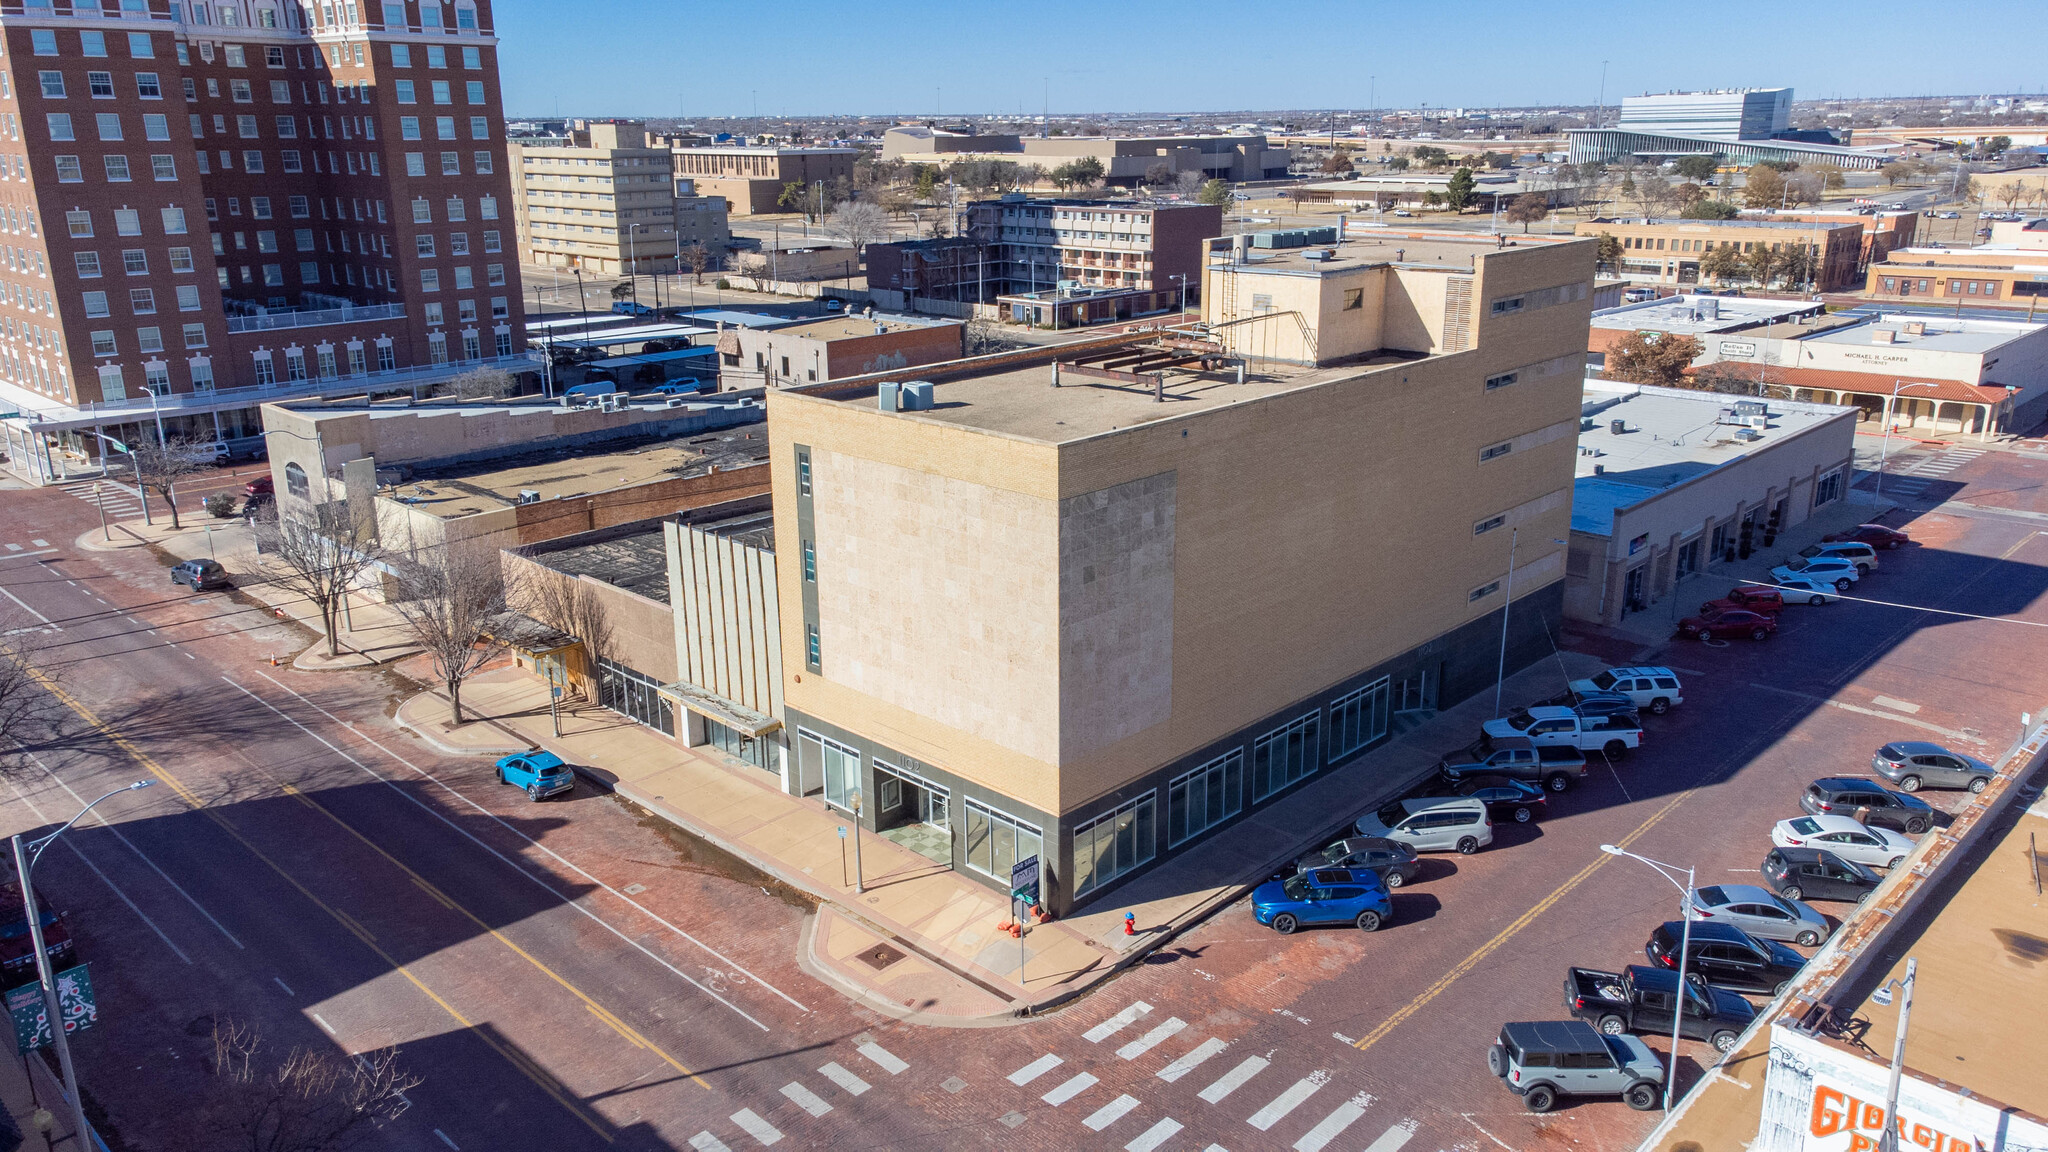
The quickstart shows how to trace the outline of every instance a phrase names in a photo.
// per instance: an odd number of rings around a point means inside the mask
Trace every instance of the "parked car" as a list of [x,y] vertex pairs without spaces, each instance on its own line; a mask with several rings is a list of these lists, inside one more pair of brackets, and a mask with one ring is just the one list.
[[1683,702],[1682,685],[1670,668],[1659,666],[1612,667],[1586,680],[1574,681],[1569,685],[1574,690],[1586,692],[1611,692],[1627,696],[1640,707],[1658,716]]
[[[1836,558],[1849,560],[1855,564],[1863,576],[1879,568],[1874,549],[1870,544],[1858,541],[1816,543],[1801,550],[1798,556],[1803,559]],[[1787,563],[1792,563],[1789,557]]]
[[499,783],[521,787],[531,800],[537,802],[550,796],[571,791],[574,785],[574,773],[554,752],[534,751],[504,757],[495,764]]
[[1816,606],[1832,602],[1840,598],[1841,594],[1833,580],[1817,578],[1794,577],[1782,581],[1780,589],[1782,595],[1790,597],[1796,602],[1801,601],[1809,605]]
[[[1805,962],[1805,957],[1782,943],[1759,940],[1734,925],[1695,921],[1690,928],[1687,976],[1711,987],[1776,996],[1784,992]],[[1653,965],[1675,970],[1678,965],[1680,943],[1687,931],[1683,922],[1669,921],[1655,929],[1645,947],[1645,954]]]
[[244,485],[244,493],[246,497],[267,496],[274,495],[274,478],[268,474],[263,474],[252,479]]
[[1783,897],[1758,885],[1723,885],[1699,886],[1689,895],[1686,914],[1692,920],[1730,923],[1760,939],[1785,941],[1810,947],[1818,945],[1833,933],[1825,917],[1796,899]]
[[1766,615],[1774,615],[1782,611],[1784,605],[1783,596],[1779,588],[1748,585],[1733,588],[1725,597],[1703,602],[1700,609],[1702,614],[1709,614],[1732,609],[1739,609]]
[[693,395],[718,391],[718,381],[714,378],[707,378],[702,380],[688,379],[670,381],[659,384],[649,390],[653,395]]
[[1926,833],[1934,824],[1935,810],[1924,801],[1910,794],[1889,791],[1874,781],[1858,777],[1829,777],[1814,781],[1801,795],[1801,809],[1811,815],[1847,815],[1868,826],[1893,829],[1914,836]]
[[614,303],[611,309],[611,313],[632,316],[642,316],[651,314],[655,311],[652,307],[629,300],[622,300]]
[[1526,736],[1494,738],[1483,737],[1472,746],[1446,756],[1438,765],[1438,771],[1446,780],[1454,784],[1475,776],[1499,775],[1542,785],[1555,793],[1565,791],[1587,773],[1587,762],[1582,752],[1569,746],[1536,746]]
[[[1537,702],[1530,707],[1569,707],[1584,717],[1638,711],[1638,705],[1628,697],[1617,693],[1601,692],[1580,692],[1569,689],[1552,697]],[[1517,714],[1527,709],[1516,709]]]
[[1603,1035],[1615,1036],[1636,1031],[1669,1036],[1675,1023],[1683,1037],[1710,1042],[1719,1052],[1731,1051],[1742,1032],[1754,1021],[1755,1010],[1747,1000],[1735,993],[1687,982],[1682,1018],[1674,1020],[1679,985],[1675,972],[1667,969],[1632,965],[1617,973],[1577,967],[1569,968],[1564,983],[1564,1006],[1576,1017],[1592,1022]]
[[1376,931],[1394,918],[1390,892],[1377,875],[1368,870],[1322,869],[1262,884],[1252,893],[1252,908],[1255,920],[1281,934],[1291,934],[1303,925],[1349,923],[1366,932]]
[[1951,211],[1943,211],[1936,214],[1938,219],[1960,219],[1961,213],[1957,211],[1949,210]]
[[1569,708],[1538,707],[1520,716],[1486,721],[1482,726],[1482,738],[1491,741],[1517,736],[1525,737],[1537,747],[1560,746],[1575,748],[1583,752],[1599,750],[1612,759],[1619,759],[1640,744],[1642,731],[1634,713],[1623,713],[1606,716],[1582,717]]
[[1865,866],[1843,859],[1828,850],[1804,847],[1772,849],[1763,860],[1761,874],[1778,894],[1790,900],[1819,899],[1849,902],[1859,902],[1881,883],[1881,878]]
[[211,559],[196,559],[181,562],[170,568],[171,583],[187,585],[195,592],[227,588],[232,586],[232,582],[223,566]]
[[1468,798],[1430,797],[1397,800],[1358,820],[1355,827],[1359,835],[1394,840],[1417,852],[1432,851],[1454,851],[1468,855],[1493,842],[1492,824],[1484,801]]
[[1754,641],[1768,640],[1778,628],[1776,617],[1741,609],[1732,609],[1687,617],[1680,621],[1678,631],[1687,638],[1703,640],[1745,637]]
[[1837,591],[1846,593],[1863,573],[1854,561],[1835,557],[1817,557],[1812,559],[1798,558],[1771,570],[1770,574],[1773,582],[1782,585],[1787,581],[1796,578],[1824,580],[1833,583]]
[[1474,798],[1485,803],[1490,817],[1504,817],[1518,823],[1527,823],[1547,809],[1547,797],[1543,786],[1497,774],[1468,777],[1455,785],[1453,790],[1458,796]]
[[1867,827],[1846,815],[1798,816],[1778,822],[1772,830],[1771,840],[1778,847],[1812,847],[1825,849],[1844,859],[1875,867],[1896,868],[1912,852],[1915,842],[1901,834],[1887,829]]
[[1973,793],[1981,793],[1996,772],[1988,763],[1928,742],[1893,742],[1883,746],[1873,755],[1872,768],[1879,776],[1897,783],[1905,792],[1915,792],[1924,786],[1964,788]]
[[1297,862],[1296,873],[1328,868],[1370,871],[1379,877],[1388,888],[1398,888],[1415,878],[1420,866],[1415,851],[1405,844],[1378,837],[1348,837],[1336,841],[1322,850],[1305,855]]
[[1565,1096],[1621,1095],[1631,1108],[1642,1111],[1654,1110],[1660,1103],[1665,1069],[1656,1054],[1634,1035],[1604,1036],[1583,1020],[1508,1023],[1488,1052],[1488,1067],[1530,1112],[1547,1113]]
[[1824,543],[1859,542],[1875,548],[1895,549],[1911,542],[1910,536],[1905,532],[1878,524],[1864,524],[1848,531],[1829,534],[1822,538]]

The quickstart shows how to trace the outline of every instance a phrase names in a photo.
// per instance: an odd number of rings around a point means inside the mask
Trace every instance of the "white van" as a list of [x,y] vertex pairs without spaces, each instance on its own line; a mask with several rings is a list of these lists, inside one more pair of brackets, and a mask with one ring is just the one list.
[[1386,838],[1406,845],[1417,852],[1450,850],[1469,855],[1493,840],[1492,824],[1484,802],[1476,798],[1460,797],[1424,797],[1394,801],[1357,821],[1355,830],[1362,836]]

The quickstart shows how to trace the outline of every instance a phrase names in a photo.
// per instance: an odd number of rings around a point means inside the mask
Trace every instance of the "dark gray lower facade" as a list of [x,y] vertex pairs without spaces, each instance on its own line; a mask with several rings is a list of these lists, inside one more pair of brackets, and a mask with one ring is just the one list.
[[[1391,738],[1404,714],[1421,717],[1493,688],[1501,666],[1502,621],[1497,610],[1270,714],[1065,815],[1043,812],[855,732],[788,707],[785,718],[789,749],[788,789],[850,814],[858,788],[860,827],[906,844],[998,890],[1008,891],[1011,863],[1034,853],[1041,858],[1041,903],[1063,916],[1314,779]],[[1562,616],[1563,582],[1559,580],[1513,602],[1505,665],[1509,673],[1549,656]]]

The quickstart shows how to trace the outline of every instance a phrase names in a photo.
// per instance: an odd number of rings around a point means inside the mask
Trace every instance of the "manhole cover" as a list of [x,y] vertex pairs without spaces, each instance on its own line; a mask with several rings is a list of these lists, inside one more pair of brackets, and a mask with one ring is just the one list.
[[647,886],[639,883],[635,883],[627,886],[622,891],[629,895],[637,895],[647,890]]
[[1026,1116],[1019,1112],[1013,1111],[999,1118],[999,1122],[1009,1128],[1014,1129],[1020,1126],[1027,1120]]
[[879,944],[860,953],[859,958],[875,970],[880,971],[902,959],[906,953],[886,944]]
[[965,1089],[968,1085],[966,1081],[958,1076],[953,1076],[942,1082],[940,1086],[950,1093],[957,1094]]

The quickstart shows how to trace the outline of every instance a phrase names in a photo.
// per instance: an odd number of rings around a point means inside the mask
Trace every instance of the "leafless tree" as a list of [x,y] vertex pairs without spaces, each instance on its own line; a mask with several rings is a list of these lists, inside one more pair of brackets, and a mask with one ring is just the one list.
[[888,215],[880,206],[869,202],[855,200],[843,204],[833,211],[827,223],[828,230],[846,241],[854,250],[857,257],[867,243],[883,238],[888,232]]
[[396,559],[397,589],[390,606],[399,614],[409,639],[430,655],[437,675],[450,694],[454,724],[465,723],[460,696],[461,684],[498,653],[498,645],[491,637],[507,613],[506,594],[494,553],[436,545],[410,548]]
[[343,500],[311,505],[294,500],[284,511],[273,505],[251,523],[261,554],[270,559],[270,580],[277,586],[302,595],[318,608],[330,658],[338,655],[338,621],[347,592],[383,558],[384,551],[379,544],[374,509],[353,509]]
[[984,319],[975,318],[965,322],[962,335],[965,354],[969,357],[998,353],[1022,346],[1004,335],[996,324]]
[[152,432],[145,432],[130,446],[139,484],[158,494],[170,509],[173,531],[181,527],[174,491],[177,482],[211,466],[216,455],[211,441],[184,436],[170,436],[159,441]]
[[448,383],[450,394],[460,399],[501,398],[510,394],[516,384],[514,377],[509,373],[499,369],[478,367],[455,376]]
[[1645,218],[1652,218],[1666,214],[1675,201],[1675,194],[1671,181],[1652,171],[1635,181],[1633,198]]
[[45,658],[55,628],[23,611],[0,614],[0,776],[16,768],[17,752],[37,746],[57,735],[63,718],[68,714],[50,690],[59,679]]
[[693,243],[682,248],[679,253],[682,262],[693,274],[695,283],[701,284],[703,274],[712,263],[712,253],[703,243]]
[[1192,197],[1200,192],[1205,181],[1205,174],[1199,170],[1189,170],[1178,173],[1174,179],[1174,189],[1183,196]]
[[580,640],[586,661],[593,670],[600,660],[610,659],[614,649],[614,630],[603,600],[587,581],[535,565],[521,565],[520,573],[506,584],[507,605],[511,609]]
[[192,1112],[203,1134],[192,1146],[219,1152],[332,1152],[359,1146],[376,1135],[378,1125],[400,1116],[409,1105],[405,1094],[423,1081],[400,1067],[396,1048],[350,1057],[335,1052],[295,1048],[276,1060],[269,1059],[260,1032],[246,1023],[230,1020],[214,1023],[213,1081]]

